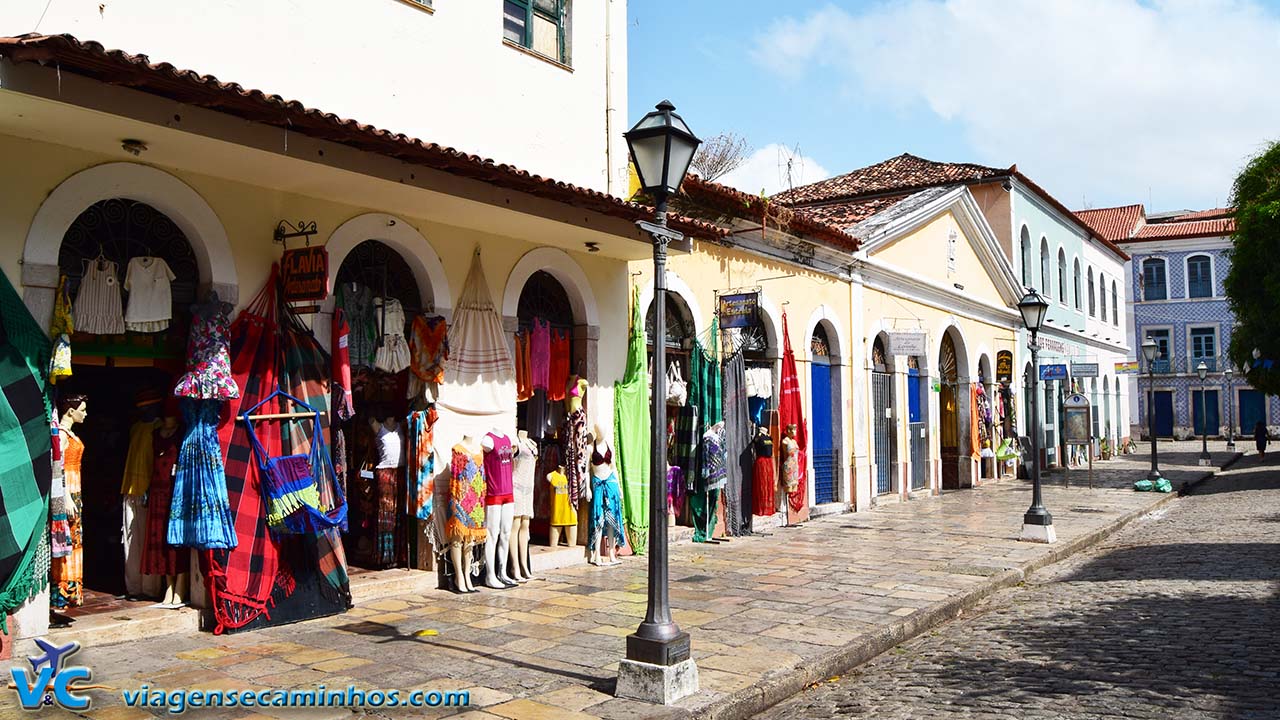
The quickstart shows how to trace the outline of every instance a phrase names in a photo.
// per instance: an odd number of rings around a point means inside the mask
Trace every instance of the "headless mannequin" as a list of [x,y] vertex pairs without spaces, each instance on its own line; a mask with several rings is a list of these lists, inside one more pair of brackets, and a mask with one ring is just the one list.
[[[512,579],[518,583],[524,583],[532,578],[528,552],[531,516],[526,512],[532,503],[532,486],[525,488],[519,485],[521,481],[517,476],[515,489],[516,499],[510,534],[509,565]],[[536,445],[529,439],[527,430],[518,430],[518,449],[516,458],[517,466],[537,463]],[[532,478],[532,468],[530,468],[528,478]],[[521,497],[524,492],[528,493],[528,498]]]
[[[589,549],[589,562],[594,565],[613,565],[620,564],[617,554],[616,542],[604,532],[598,540],[593,535],[588,541],[595,541]],[[594,441],[593,447],[595,454],[602,457],[611,456],[611,447],[606,439],[600,426],[596,423],[593,427]],[[612,462],[606,462],[597,464],[593,462],[591,466],[591,473],[593,477],[603,480],[612,476],[616,477]],[[592,499],[591,482],[584,487],[584,497],[589,503]],[[608,550],[602,562],[602,551],[607,543]],[[593,528],[597,520],[594,516],[591,520]]]
[[[500,429],[494,428],[480,440],[486,459],[486,473],[488,492],[486,499],[486,511],[485,526],[487,533],[485,544],[486,575],[484,585],[494,589],[509,589],[517,584],[506,575],[505,560],[509,553],[508,549],[514,513],[514,503],[509,499],[500,503],[490,503],[495,491],[495,480],[488,477],[491,453],[502,452],[495,447],[494,436],[507,440],[508,444],[505,452],[512,454],[499,462],[504,462],[507,475],[510,478],[512,457],[519,447]],[[507,485],[503,489],[509,496],[511,487]],[[505,562],[500,564],[495,561],[500,558]]]
[[789,518],[789,494],[797,489],[792,484],[799,469],[788,470],[790,468],[796,468],[799,460],[798,455],[799,447],[795,437],[797,428],[795,424],[788,424],[781,442],[781,457],[782,463],[780,505],[785,528],[791,526]]
[[565,399],[565,407],[568,414],[571,414],[581,409],[583,404],[588,385],[587,381],[576,374],[569,377]]
[[[167,575],[163,576],[165,588],[165,593],[160,605],[167,607],[178,608],[186,606],[185,589],[187,585],[187,572],[175,575]],[[158,432],[165,438],[172,438],[179,430],[179,421],[177,417],[164,417]]]
[[[477,591],[471,581],[471,547],[473,543],[466,541],[455,541],[450,543],[449,550],[450,560],[454,570],[455,589],[461,593],[473,593]],[[474,454],[473,450],[479,445],[473,436],[465,435],[459,443],[466,448],[470,454]]]
[[[575,516],[572,524],[560,525],[552,525],[550,535],[550,547],[558,547],[561,538],[565,539],[567,547],[573,547],[577,545],[577,538],[578,524]],[[553,475],[549,474],[546,478],[547,482],[553,486],[553,504],[557,502],[555,485],[552,480]],[[562,465],[557,468],[557,473],[563,476],[566,468]],[[566,496],[564,502],[568,503],[570,513],[572,513],[572,505]]]

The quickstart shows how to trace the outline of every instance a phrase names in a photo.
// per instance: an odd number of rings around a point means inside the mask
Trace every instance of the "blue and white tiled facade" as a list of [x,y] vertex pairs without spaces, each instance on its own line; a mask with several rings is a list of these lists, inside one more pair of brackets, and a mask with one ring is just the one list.
[[[1264,416],[1268,425],[1276,425],[1280,407],[1275,398],[1265,398],[1253,391],[1236,367],[1229,385],[1224,372],[1230,363],[1225,356],[1235,321],[1224,292],[1224,281],[1230,267],[1230,239],[1224,236],[1132,242],[1123,244],[1132,257],[1127,269],[1126,293],[1129,303],[1131,342],[1142,369],[1141,377],[1130,378],[1134,436],[1148,437],[1149,390],[1154,387],[1156,398],[1156,435],[1189,438],[1200,434],[1197,419],[1201,387],[1206,390],[1204,412],[1208,421],[1208,435],[1225,435],[1229,424],[1234,425],[1236,437],[1251,432],[1252,420]],[[1207,258],[1211,268],[1212,288],[1201,285],[1200,294],[1208,290],[1207,297],[1191,297],[1188,260],[1202,262]],[[1141,361],[1141,344],[1153,334],[1167,350],[1156,362],[1154,378],[1149,377],[1146,363]],[[1147,299],[1156,293],[1147,281],[1156,270],[1147,265],[1163,263],[1166,295],[1165,299]],[[1209,371],[1203,384],[1195,370],[1202,361]],[[1249,422],[1248,432],[1242,433],[1242,421]]]

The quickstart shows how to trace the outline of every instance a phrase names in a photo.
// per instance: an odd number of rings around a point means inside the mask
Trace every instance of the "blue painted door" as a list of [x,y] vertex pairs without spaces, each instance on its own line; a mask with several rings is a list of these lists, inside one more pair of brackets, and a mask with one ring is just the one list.
[[811,364],[811,393],[813,414],[812,425],[813,433],[812,444],[815,502],[820,504],[835,502],[835,458],[833,436],[831,369],[829,365],[816,361]]
[[1266,398],[1262,392],[1251,389],[1241,389],[1239,393],[1239,434],[1247,437],[1252,435],[1256,423],[1260,421],[1266,422]]
[[1155,391],[1154,396],[1154,424],[1157,437],[1172,437],[1174,424],[1173,401],[1173,391]]
[[907,382],[910,458],[912,470],[909,488],[913,491],[927,488],[929,479],[929,452],[927,392],[928,393],[927,379],[920,376],[918,368],[909,368]]
[[1218,390],[1203,390],[1203,399],[1201,390],[1196,390],[1192,392],[1193,431],[1197,436],[1206,434],[1205,429],[1208,435],[1218,435],[1220,431],[1220,422],[1218,404]]

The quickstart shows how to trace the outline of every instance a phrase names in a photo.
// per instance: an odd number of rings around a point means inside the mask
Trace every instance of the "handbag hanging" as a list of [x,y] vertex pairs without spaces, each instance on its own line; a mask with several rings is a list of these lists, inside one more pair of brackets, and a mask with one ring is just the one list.
[[[240,416],[244,422],[263,478],[262,485],[267,508],[266,518],[269,529],[278,533],[319,533],[332,528],[347,529],[347,505],[341,483],[336,483],[332,460],[320,428],[320,413],[308,404],[279,389]],[[305,413],[288,413],[260,416],[255,419],[272,419],[313,418],[311,452],[273,458],[269,456],[253,429],[255,411],[278,395],[309,411]],[[327,482],[335,489],[334,507],[325,508],[320,503],[319,486],[320,482]]]
[[667,375],[667,383],[666,402],[668,405],[683,406],[687,403],[687,386],[686,382],[681,376],[679,366],[674,361],[670,363]]

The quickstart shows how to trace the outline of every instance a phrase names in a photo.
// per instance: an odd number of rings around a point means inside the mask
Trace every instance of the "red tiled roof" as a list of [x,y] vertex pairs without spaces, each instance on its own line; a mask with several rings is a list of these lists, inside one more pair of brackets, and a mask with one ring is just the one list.
[[892,207],[907,198],[910,195],[893,195],[806,206],[794,208],[797,215],[805,216],[818,221],[841,227],[848,228]]
[[1212,209],[1192,212],[1166,219],[1165,222],[1181,222],[1197,220],[1205,220],[1227,218],[1233,216],[1235,208],[1216,208]]
[[1102,208],[1076,211],[1074,214],[1097,233],[1099,237],[1115,242],[1124,240],[1132,236],[1145,222],[1145,211],[1143,205],[1137,204],[1108,208]]
[[1140,241],[1164,239],[1181,239],[1207,237],[1230,236],[1235,230],[1235,218],[1221,218],[1222,219],[1187,221],[1189,222],[1165,222],[1148,224],[1141,228],[1131,241]]
[[966,163],[940,163],[906,153],[891,159],[838,176],[775,194],[772,199],[792,205],[796,205],[891,191],[921,189],[942,184],[969,182],[1009,175],[1011,170]]
[[[629,220],[652,219],[654,209],[601,192],[533,174],[516,167],[306,107],[302,103],[187,70],[165,63],[152,63],[147,56],[105,49],[99,42],[83,42],[70,35],[27,35],[0,38],[0,54],[14,62],[57,63],[61,72],[73,72],[109,84],[114,84],[267,125],[280,127],[321,140],[333,142],[508,189]],[[680,232],[707,238],[723,237],[729,232],[710,223],[673,215],[668,222]]]
[[[680,188],[694,203],[719,209],[741,217],[760,220],[765,208],[765,200],[758,196],[747,194],[736,189],[703,179],[696,175],[688,175]],[[819,239],[838,248],[852,252],[858,250],[859,241],[837,225],[797,212],[787,226],[788,230]]]

